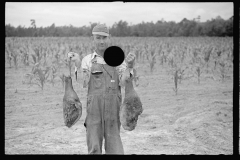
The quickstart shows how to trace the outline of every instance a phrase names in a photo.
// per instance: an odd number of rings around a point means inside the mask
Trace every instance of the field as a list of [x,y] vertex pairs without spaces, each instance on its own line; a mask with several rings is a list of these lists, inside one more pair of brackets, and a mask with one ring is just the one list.
[[[133,38],[128,37],[124,38],[112,38],[113,45],[118,45],[122,47],[126,54],[130,51],[136,52],[136,67],[139,78],[139,86],[134,86],[143,104],[144,111],[139,117],[136,129],[132,131],[126,131],[121,127],[121,136],[125,154],[214,154],[233,154],[233,63],[233,39],[229,37],[225,38],[210,37],[188,38]],[[93,48],[90,38],[6,38],[5,49],[5,154],[87,154],[86,131],[83,125],[86,115],[86,98],[87,90],[82,88],[81,74],[79,72],[78,83],[73,77],[73,86],[83,105],[83,114],[79,121],[70,129],[64,126],[62,102],[64,90],[61,78],[62,74],[69,75],[68,65],[65,60],[68,51],[75,51],[82,57],[91,52]],[[125,91],[122,89],[123,97]]]

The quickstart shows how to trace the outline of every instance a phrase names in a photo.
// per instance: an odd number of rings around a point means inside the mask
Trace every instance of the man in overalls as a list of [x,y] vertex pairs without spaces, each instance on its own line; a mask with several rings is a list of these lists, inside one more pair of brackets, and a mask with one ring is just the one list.
[[[99,24],[93,28],[92,33],[93,34],[92,38],[95,48],[95,52],[91,54],[86,55],[82,60],[81,65],[83,81],[83,86],[84,88],[88,86],[87,101],[87,114],[84,125],[86,128],[87,136],[88,154],[102,154],[102,147],[103,137],[105,140],[105,154],[124,154],[123,146],[120,135],[120,128],[121,124],[119,115],[122,98],[120,85],[122,88],[125,84],[125,80],[130,78],[134,73],[132,68],[135,60],[135,56],[134,53],[129,53],[124,61],[121,65],[116,67],[112,67],[106,64],[103,58],[104,51],[109,47],[110,43],[110,37],[108,29],[105,25]],[[69,52],[67,57],[74,61],[76,66],[80,65],[80,61],[78,53]]]

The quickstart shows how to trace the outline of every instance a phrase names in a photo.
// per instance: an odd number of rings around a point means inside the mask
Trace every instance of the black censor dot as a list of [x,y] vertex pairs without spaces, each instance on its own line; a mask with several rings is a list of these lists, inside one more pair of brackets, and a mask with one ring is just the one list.
[[125,58],[124,52],[123,51],[120,47],[116,46],[110,46],[112,47],[108,47],[105,51],[103,57],[106,63],[110,66],[114,67],[118,66],[122,64]]

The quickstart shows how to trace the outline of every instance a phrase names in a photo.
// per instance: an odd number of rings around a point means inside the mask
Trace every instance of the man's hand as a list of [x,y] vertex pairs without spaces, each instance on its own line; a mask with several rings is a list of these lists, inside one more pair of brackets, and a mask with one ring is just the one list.
[[133,68],[135,60],[135,54],[132,52],[131,52],[127,55],[126,59],[127,67],[129,68]]
[[78,53],[72,52],[70,52],[67,54],[68,62],[71,58],[71,61],[78,62],[80,61],[80,58]]
[[69,52],[67,55],[67,59],[68,63],[70,60],[73,61],[76,67],[79,68],[80,66],[81,61],[80,60],[79,54],[74,52]]

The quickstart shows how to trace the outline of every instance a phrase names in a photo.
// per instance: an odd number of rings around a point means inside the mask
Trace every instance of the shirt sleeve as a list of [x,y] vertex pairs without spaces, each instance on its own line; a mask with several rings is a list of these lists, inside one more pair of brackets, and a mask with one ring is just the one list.
[[82,60],[81,67],[81,75],[83,78],[83,88],[86,88],[90,79],[90,69],[89,64],[88,57],[84,57]]
[[89,67],[87,61],[87,57],[85,57],[82,59],[81,68],[82,71],[89,70]]

